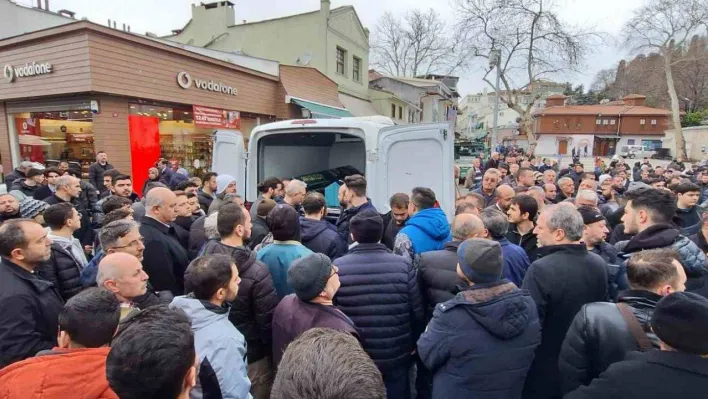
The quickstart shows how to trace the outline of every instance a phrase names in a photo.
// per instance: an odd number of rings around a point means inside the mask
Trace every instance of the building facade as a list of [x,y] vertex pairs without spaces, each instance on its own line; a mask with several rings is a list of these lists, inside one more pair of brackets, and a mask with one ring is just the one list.
[[[392,94],[399,100],[410,105],[403,109],[403,119],[406,119],[406,115],[413,116],[414,123],[447,122],[451,123],[454,129],[457,119],[457,101],[456,92],[445,85],[442,81],[429,79],[385,76],[379,74],[369,73],[375,79],[370,81],[370,88],[374,91],[384,91]],[[385,116],[390,116],[392,111],[388,111],[386,107],[381,114]],[[420,115],[419,119],[414,117],[416,113]]]
[[22,35],[34,31],[53,27],[75,22],[74,13],[70,11],[64,10],[57,13],[49,11],[47,2],[38,1],[37,7],[32,8],[20,5],[8,0],[0,0],[0,40],[6,38]]
[[365,104],[355,104],[351,108],[367,108],[372,113],[371,105],[368,101],[369,30],[362,26],[354,7],[346,6],[330,9],[330,0],[320,0],[320,10],[265,21],[236,23],[236,15],[232,2],[220,1],[206,4],[192,5],[192,19],[183,27],[164,39],[181,43],[279,61],[283,65],[306,66],[315,68],[337,84],[342,97],[341,101],[349,108],[348,103],[360,101]]
[[670,126],[670,111],[645,106],[645,96],[637,95],[627,95],[619,105],[565,105],[566,97],[562,95],[553,95],[546,99],[546,108],[538,109],[534,114],[535,122],[534,129],[538,143],[535,152],[539,155],[571,155],[574,149],[582,156],[610,156],[615,154],[621,145],[642,145],[651,149],[661,148],[665,132]]

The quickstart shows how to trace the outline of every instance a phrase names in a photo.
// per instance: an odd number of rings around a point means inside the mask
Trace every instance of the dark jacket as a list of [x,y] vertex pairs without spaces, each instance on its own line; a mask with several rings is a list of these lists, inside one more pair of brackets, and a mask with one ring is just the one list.
[[343,210],[338,219],[336,223],[337,231],[343,241],[348,243],[352,243],[349,226],[351,219],[359,213],[365,210],[370,209],[376,211],[376,209],[370,201],[367,202],[357,207],[353,207],[348,209]]
[[57,344],[58,317],[64,306],[62,299],[53,284],[18,266],[3,257],[0,261],[0,368],[35,355],[38,351],[52,349]]
[[177,216],[174,222],[171,223],[171,226],[175,229],[175,233],[179,240],[181,245],[186,249],[188,248],[189,244],[189,235],[191,227],[198,217],[195,216]]
[[682,234],[687,236],[695,234],[701,228],[702,222],[701,216],[703,209],[698,206],[691,207],[693,208],[683,209],[677,208],[675,218],[674,216],[674,221],[679,228]]
[[279,364],[286,347],[302,333],[310,329],[319,327],[332,329],[349,333],[359,338],[356,328],[352,320],[336,307],[302,301],[294,293],[285,297],[277,306],[273,315],[273,359],[275,366]]
[[491,168],[498,168],[499,166],[500,161],[499,160],[495,160],[491,158],[490,157],[484,165],[484,171],[486,171]]
[[383,244],[359,244],[350,250],[349,254],[338,259],[337,263],[341,285],[335,299],[337,306],[353,320],[363,340],[363,347],[372,358],[380,370],[389,370],[407,366],[411,360],[411,354],[415,347],[415,343],[424,328],[424,318],[419,289],[414,271],[410,262],[404,258],[390,253]]
[[473,192],[481,195],[485,200],[484,208],[488,207],[492,205],[496,202],[496,188],[494,191],[491,195],[487,196],[484,192],[482,187],[477,188],[479,189],[473,191]]
[[425,332],[418,341],[418,351],[420,358],[433,375],[433,398],[492,398],[507,399],[520,398],[527,372],[533,360],[535,350],[541,340],[541,329],[534,301],[526,291],[520,290],[506,279],[499,282],[468,287],[453,299],[437,306],[433,317]]
[[605,260],[605,262],[611,265],[617,265],[622,262],[622,260],[619,255],[619,251],[613,246],[604,241],[592,248],[591,252],[596,254]]
[[198,201],[202,210],[206,213],[208,212],[210,206],[214,199],[214,196],[210,195],[206,193],[200,188],[197,193],[197,195]]
[[29,186],[25,184],[26,179],[22,178],[17,178],[13,183],[11,187],[7,185],[7,192],[16,190],[21,192],[25,195],[30,198],[34,198],[34,196],[38,189],[43,186],[37,185],[33,186]]
[[143,266],[154,289],[158,291],[169,290],[176,296],[182,294],[184,289],[184,273],[188,265],[189,261],[186,249],[182,247],[174,231],[174,227],[169,227],[150,217],[144,217],[140,226],[140,232],[144,239],[145,248],[144,253]]
[[8,173],[5,177],[4,183],[6,184],[6,187],[12,187],[13,184],[16,179],[24,179],[26,178],[26,174],[16,168],[12,172]]
[[41,277],[53,283],[59,292],[64,301],[66,301],[80,292],[83,288],[80,278],[82,267],[79,261],[75,259],[71,252],[62,247],[58,242],[51,243],[51,258],[37,268],[36,273]]
[[395,220],[391,216],[391,211],[387,214],[382,216],[384,220],[384,227],[385,225],[383,236],[381,242],[383,244],[390,250],[394,250],[395,239],[397,235],[404,226],[408,219],[401,225],[397,224]]
[[513,244],[506,238],[501,238],[503,239],[496,240],[501,246],[503,258],[503,277],[515,284],[518,288],[521,286],[525,275],[530,263],[525,251],[520,246]]
[[270,232],[267,224],[265,218],[257,216],[252,221],[252,226],[251,235],[248,246],[253,249],[263,241],[263,240]]
[[[598,302],[584,305],[575,317],[573,322],[564,340],[559,359],[559,368],[562,375],[564,392],[570,392],[583,385],[587,385],[596,378],[612,364],[623,360],[628,352],[641,350],[615,303]],[[624,303],[628,305],[652,343],[655,349],[659,349],[659,340],[651,330],[650,322],[655,306],[662,296],[646,291],[626,291],[619,296],[618,303]]]
[[695,355],[679,352],[653,351],[644,353],[629,353],[625,361],[613,364],[609,369],[587,387],[583,387],[565,396],[565,399],[664,399],[678,396],[682,399],[702,399],[706,397],[706,386],[708,386],[708,360]]
[[692,242],[686,236],[681,235],[679,231],[667,224],[658,224],[649,227],[632,238],[628,241],[624,241],[618,242],[615,246],[620,252],[626,255],[643,250],[670,247],[678,251],[681,258],[681,263],[688,274],[699,274],[702,270],[706,270],[705,264],[706,260],[705,254]]
[[[87,245],[93,244],[93,235],[88,232],[93,230],[92,229],[90,221],[90,212],[78,198],[73,198],[70,202],[81,216],[81,228],[74,232],[73,236],[80,240],[82,244]],[[44,202],[48,203],[50,206],[53,205],[66,202],[55,194],[54,194],[44,199]]]
[[437,304],[453,299],[459,290],[467,285],[462,279],[458,277],[456,272],[458,261],[457,250],[462,241],[452,241],[445,244],[444,249],[437,251],[431,251],[421,255],[418,273],[420,287],[425,310],[426,321],[430,320]]
[[558,398],[561,393],[561,382],[558,364],[560,349],[568,329],[581,307],[588,303],[603,301],[607,295],[607,271],[605,262],[597,255],[588,252],[584,244],[568,244],[543,247],[539,251],[540,258],[530,265],[521,288],[527,289],[537,304],[539,318],[542,326],[542,342],[537,351],[524,388],[524,398]]
[[229,316],[230,320],[245,337],[247,344],[247,352],[248,364],[270,355],[272,330],[271,323],[274,311],[278,303],[278,299],[273,284],[270,272],[264,264],[256,259],[256,254],[247,247],[233,247],[225,245],[215,239],[206,243],[204,250],[204,255],[222,254],[230,256],[236,263],[241,281],[236,299],[232,304]]
[[160,182],[164,184],[168,187],[170,187],[170,182],[172,177],[175,172],[171,169],[171,168],[167,167],[165,169],[160,172],[159,181]]
[[510,223],[507,235],[507,239],[513,244],[520,246],[526,253],[528,257],[530,262],[535,261],[538,257],[538,252],[537,237],[535,233],[533,233],[533,229],[525,234],[526,235],[521,235],[516,225]]
[[325,254],[333,261],[346,253],[348,248],[347,242],[343,241],[337,232],[335,226],[325,220],[316,220],[300,217],[301,239],[302,244],[314,252]]
[[48,185],[43,185],[37,189],[33,195],[34,199],[42,201],[49,197],[54,193]]
[[95,162],[89,166],[88,171],[89,176],[88,180],[95,188],[97,190],[102,193],[108,190],[103,183],[103,173],[114,168],[111,164],[107,163],[104,166],[97,162]]
[[188,256],[190,260],[195,259],[198,255],[203,246],[208,240],[205,230],[205,223],[207,216],[201,216],[194,221],[189,232],[188,247]]

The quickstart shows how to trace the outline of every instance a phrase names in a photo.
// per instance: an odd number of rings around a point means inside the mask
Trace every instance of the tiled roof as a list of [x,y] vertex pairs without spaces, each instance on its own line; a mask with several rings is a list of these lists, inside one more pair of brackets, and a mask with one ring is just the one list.
[[338,108],[344,108],[338,96],[338,85],[316,69],[309,67],[305,67],[280,65],[280,79],[287,95],[309,101]]
[[621,115],[644,116],[670,116],[671,112],[668,110],[643,106],[613,105],[568,105],[564,106],[555,106],[539,109],[533,114],[537,116],[544,115],[603,115],[608,116],[612,115],[617,116]]

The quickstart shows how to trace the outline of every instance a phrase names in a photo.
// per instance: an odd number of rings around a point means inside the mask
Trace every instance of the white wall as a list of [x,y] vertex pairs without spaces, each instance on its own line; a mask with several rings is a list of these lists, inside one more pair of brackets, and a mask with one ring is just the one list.
[[569,138],[567,148],[567,152],[564,156],[571,156],[573,147],[581,151],[581,156],[584,156],[584,145],[580,146],[584,139],[587,143],[588,150],[587,153],[590,158],[593,153],[594,135],[569,135],[565,134],[561,135],[543,134],[539,137],[535,151],[535,154],[543,156],[559,156],[559,142],[557,139],[560,137]]
[[24,34],[30,32],[49,28],[69,23],[75,22],[76,20],[41,10],[19,6],[7,0],[0,0],[0,39]]

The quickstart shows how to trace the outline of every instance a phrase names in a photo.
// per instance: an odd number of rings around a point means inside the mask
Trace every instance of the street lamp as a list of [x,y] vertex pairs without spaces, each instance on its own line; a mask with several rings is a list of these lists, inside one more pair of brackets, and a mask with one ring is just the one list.
[[500,82],[500,73],[501,51],[496,49],[492,49],[489,56],[489,69],[496,68],[496,74],[495,93],[496,93],[494,106],[493,127],[492,135],[490,141],[491,151],[495,151],[497,145],[498,131],[499,101],[500,103],[500,92],[499,88]]

